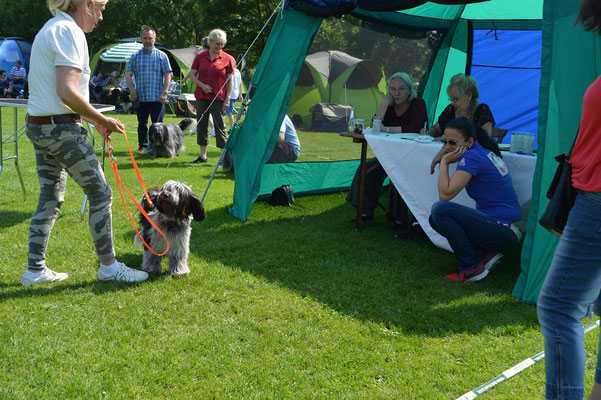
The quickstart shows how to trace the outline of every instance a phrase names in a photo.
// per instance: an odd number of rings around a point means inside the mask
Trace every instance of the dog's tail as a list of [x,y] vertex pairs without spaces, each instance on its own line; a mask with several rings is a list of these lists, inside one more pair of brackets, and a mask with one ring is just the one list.
[[182,120],[181,120],[178,125],[182,131],[190,130],[194,128],[196,126],[197,122],[195,119],[190,118],[186,118]]

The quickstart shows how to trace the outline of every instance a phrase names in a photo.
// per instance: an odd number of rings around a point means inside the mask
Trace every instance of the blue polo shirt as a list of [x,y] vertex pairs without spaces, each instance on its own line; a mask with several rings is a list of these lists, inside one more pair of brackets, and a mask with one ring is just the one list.
[[489,150],[481,146],[477,141],[459,160],[456,169],[470,173],[472,177],[466,186],[467,193],[476,203],[476,209],[494,218],[501,223],[513,223],[521,220],[521,209],[506,165],[502,159]]
[[136,80],[135,88],[140,102],[158,102],[160,96],[163,91],[164,74],[172,71],[167,55],[162,51],[154,48],[148,53],[142,48],[132,55],[127,66],[126,71],[134,73]]

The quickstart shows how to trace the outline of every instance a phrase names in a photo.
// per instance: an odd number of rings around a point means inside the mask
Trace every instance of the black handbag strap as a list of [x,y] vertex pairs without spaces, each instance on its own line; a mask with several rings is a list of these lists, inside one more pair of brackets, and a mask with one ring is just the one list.
[[568,162],[570,161],[571,155],[577,139],[578,137],[579,130],[580,128],[580,124],[579,127],[577,131],[577,134],[571,147],[569,152],[568,153],[566,157]]

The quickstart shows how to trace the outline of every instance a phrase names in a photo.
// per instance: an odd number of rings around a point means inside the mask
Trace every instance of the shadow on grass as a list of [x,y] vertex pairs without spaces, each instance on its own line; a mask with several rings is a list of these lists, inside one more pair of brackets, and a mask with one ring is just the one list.
[[[123,292],[144,284],[144,282],[140,283],[134,283],[114,282],[110,281],[102,282],[95,279],[70,284],[69,280],[61,282],[36,285],[29,287],[23,287],[18,280],[9,284],[0,281],[0,289],[5,289],[9,291],[5,292],[0,292],[0,302],[12,299],[42,297],[53,295],[63,294],[83,289],[97,295],[101,295],[114,292]],[[130,253],[124,253],[119,255],[119,260],[127,265],[139,265],[141,258],[138,254]],[[165,279],[164,275],[158,276],[150,275],[148,281],[153,281]]]
[[[243,224],[219,215],[223,211],[213,210],[203,225],[193,224],[191,252],[201,258],[222,263],[228,267],[263,277],[268,281],[293,291],[303,297],[310,297],[334,310],[358,319],[383,325],[383,329],[433,336],[445,336],[451,332],[476,334],[484,329],[502,326],[513,327],[532,327],[537,325],[535,308],[512,297],[511,292],[520,271],[519,262],[520,248],[507,253],[501,263],[485,280],[475,283],[456,284],[445,280],[444,275],[453,272],[457,264],[453,254],[436,247],[428,241],[405,241],[394,238],[394,232],[382,223],[368,226],[358,233],[345,215],[352,216],[352,209],[344,205],[318,215],[305,215],[290,218],[290,208],[280,213],[288,216],[268,221],[260,221]],[[274,214],[280,211],[272,208],[264,211]],[[214,218],[225,223],[210,222]]]
[[32,213],[28,213],[16,211],[0,211],[0,229],[4,228],[8,228],[21,223],[28,220],[32,217]]

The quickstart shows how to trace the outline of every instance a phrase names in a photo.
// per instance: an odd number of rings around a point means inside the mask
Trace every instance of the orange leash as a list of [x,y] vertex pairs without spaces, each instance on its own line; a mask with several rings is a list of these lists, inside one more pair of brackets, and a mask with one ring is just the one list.
[[[165,235],[154,222],[143,208],[133,196],[127,187],[122,181],[118,173],[117,163],[113,155],[113,149],[110,143],[110,137],[105,137],[107,144],[110,163],[115,175],[116,180],[123,203],[123,204],[135,230],[137,236],[151,253],[157,256],[163,256],[168,252],[170,245],[168,240]],[[122,187],[126,190],[129,196],[140,212],[146,219],[161,235],[165,239],[167,246],[165,252],[158,254],[152,249],[142,237],[127,205],[125,199],[123,192]],[[125,131],[123,134],[125,138],[132,163],[137,176],[143,190],[144,195],[149,205],[154,205],[148,194],[138,167],[136,163],[128,141]]]

